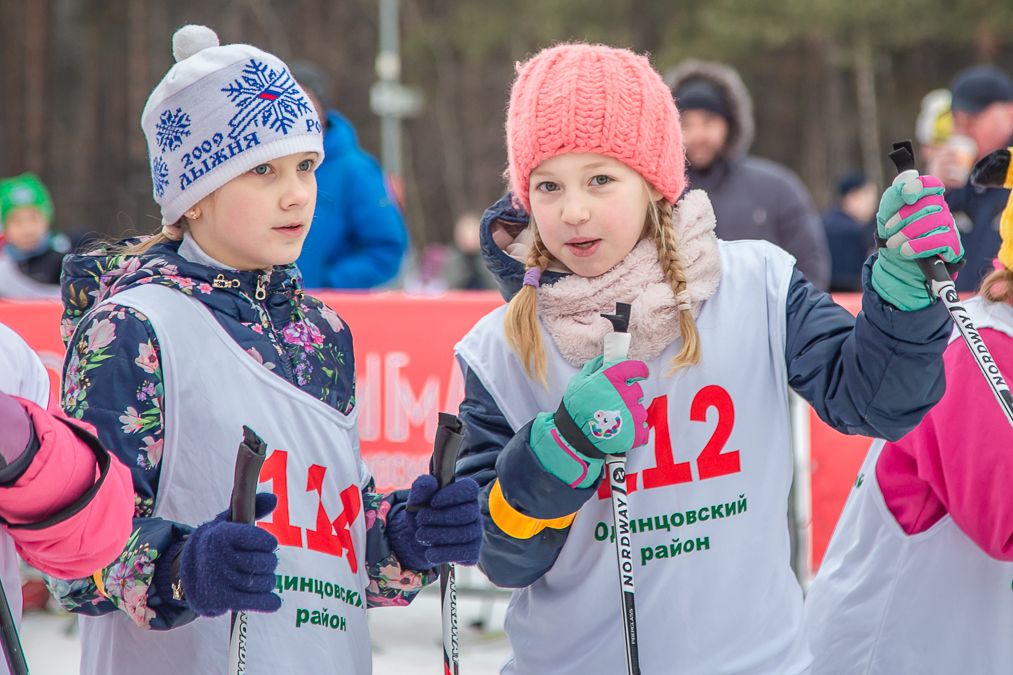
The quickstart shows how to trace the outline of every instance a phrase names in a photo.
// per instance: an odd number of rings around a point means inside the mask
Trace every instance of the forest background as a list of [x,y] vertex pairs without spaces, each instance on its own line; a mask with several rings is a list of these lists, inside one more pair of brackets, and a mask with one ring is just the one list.
[[[481,211],[503,194],[506,159],[503,126],[514,64],[546,46],[565,40],[596,41],[647,52],[661,73],[689,57],[720,60],[738,68],[754,99],[758,135],[751,152],[788,165],[802,177],[820,210],[833,203],[835,183],[846,170],[862,168],[879,183],[888,175],[883,163],[890,141],[912,137],[921,98],[932,89],[946,86],[961,67],[986,61],[1013,72],[1013,1],[1000,0],[400,0],[402,83],[421,89],[427,103],[421,115],[404,123],[405,216],[416,247],[451,240],[454,218],[466,211]],[[184,23],[202,23],[215,28],[223,43],[249,42],[288,60],[313,59],[334,79],[336,107],[354,123],[364,149],[380,156],[380,120],[370,110],[369,89],[377,81],[378,0],[0,0],[0,177],[35,170],[51,188],[56,202],[56,226],[61,230],[86,229],[113,235],[154,232],[159,222],[149,176],[147,151],[139,121],[148,94],[172,64],[171,34]]]

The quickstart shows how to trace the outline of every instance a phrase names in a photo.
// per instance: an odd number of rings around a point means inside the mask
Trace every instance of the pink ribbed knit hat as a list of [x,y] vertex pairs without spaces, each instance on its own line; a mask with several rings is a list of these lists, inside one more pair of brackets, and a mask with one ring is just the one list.
[[565,44],[541,51],[526,63],[517,65],[518,74],[512,89],[506,126],[511,190],[525,208],[529,209],[529,175],[540,163],[554,156],[569,152],[594,152],[612,157],[634,168],[673,204],[685,188],[685,159],[678,113],[670,90],[646,58],[628,50],[590,44]]

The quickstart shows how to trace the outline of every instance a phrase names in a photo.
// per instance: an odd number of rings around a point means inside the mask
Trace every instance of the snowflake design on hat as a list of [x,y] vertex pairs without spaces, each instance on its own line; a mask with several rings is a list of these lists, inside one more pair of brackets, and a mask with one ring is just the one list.
[[159,199],[163,196],[165,188],[168,184],[168,167],[161,155],[154,159],[152,166],[152,177],[155,194]]
[[190,116],[179,108],[174,112],[170,109],[162,112],[156,125],[156,141],[161,151],[165,152],[167,148],[173,152],[181,147],[183,138],[191,136],[189,128],[191,124]]
[[238,139],[250,126],[261,127],[287,134],[298,119],[311,111],[309,103],[288,71],[283,68],[277,71],[270,69],[266,63],[251,59],[244,68],[240,78],[222,90],[239,109],[228,123],[232,129],[228,134],[231,139]]

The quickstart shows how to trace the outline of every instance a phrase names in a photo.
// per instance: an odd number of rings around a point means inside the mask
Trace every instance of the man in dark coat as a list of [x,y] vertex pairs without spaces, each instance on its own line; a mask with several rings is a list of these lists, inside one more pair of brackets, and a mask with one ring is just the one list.
[[[971,185],[964,180],[956,182],[947,178],[954,175],[967,176],[968,161],[964,164],[957,147],[945,148],[929,166],[929,171],[941,177],[948,190],[945,197],[959,229],[965,252],[966,265],[956,279],[957,291],[975,291],[982,279],[993,270],[992,263],[1000,247],[999,220],[1008,200],[1009,190],[1002,188],[987,188]],[[1004,72],[992,66],[975,66],[959,72],[951,85],[954,134],[971,139],[977,147],[976,160],[998,149],[1013,145],[1013,80]]]
[[792,171],[771,161],[747,155],[754,133],[751,98],[739,76],[733,69],[720,64],[693,60],[685,62],[668,73],[666,80],[673,92],[682,117],[682,127],[688,163],[689,189],[702,189],[706,191],[714,207],[717,223],[716,234],[724,240],[763,239],[782,247],[797,259],[797,267],[818,289],[827,290],[830,282],[830,253],[821,220],[804,185]]

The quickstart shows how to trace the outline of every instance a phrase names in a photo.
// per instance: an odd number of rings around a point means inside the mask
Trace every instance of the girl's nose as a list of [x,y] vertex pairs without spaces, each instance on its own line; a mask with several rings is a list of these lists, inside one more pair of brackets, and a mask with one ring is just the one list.
[[582,194],[577,191],[569,191],[565,198],[563,206],[562,219],[565,223],[572,225],[577,225],[587,221],[590,217],[590,210],[588,205]]
[[[286,209],[301,208],[309,203],[311,199],[315,198],[314,190],[310,190],[311,186],[307,185],[307,181],[300,179],[299,173],[288,179],[286,189],[282,196],[282,207]],[[315,187],[315,176],[310,174],[311,178],[309,179],[312,183],[312,187]]]

